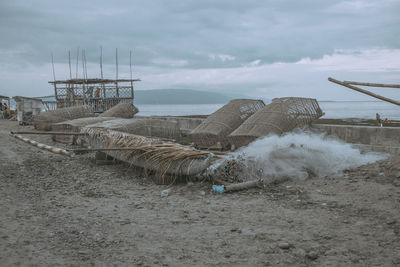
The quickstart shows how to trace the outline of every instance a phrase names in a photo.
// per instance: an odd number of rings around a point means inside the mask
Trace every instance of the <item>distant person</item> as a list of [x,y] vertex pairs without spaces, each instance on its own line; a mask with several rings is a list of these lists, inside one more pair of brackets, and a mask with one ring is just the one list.
[[3,114],[4,112],[3,117],[7,118],[9,114],[8,107],[8,106],[5,102],[3,105]]
[[376,117],[377,125],[381,127],[383,126],[382,123],[382,121],[379,114],[377,113],[376,112]]
[[96,92],[95,93],[95,98],[100,98],[100,88],[97,88]]
[[389,118],[385,118],[382,123],[383,124],[387,124],[391,122],[387,119]]

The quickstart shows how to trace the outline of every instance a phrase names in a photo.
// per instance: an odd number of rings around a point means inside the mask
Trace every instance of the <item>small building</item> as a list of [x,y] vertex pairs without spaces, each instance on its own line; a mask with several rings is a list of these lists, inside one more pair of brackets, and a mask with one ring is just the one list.
[[32,120],[34,115],[38,115],[43,109],[43,104],[41,99],[19,96],[14,96],[13,99],[14,99],[16,103],[17,119],[20,125],[31,124],[32,124]]
[[61,108],[82,105],[88,105],[92,107],[96,113],[100,113],[105,111],[119,103],[133,103],[134,95],[134,90],[133,83],[141,80],[137,79],[102,79],[94,78],[92,79],[75,79],[51,81],[48,82],[54,86],[54,94],[56,102],[56,108]]

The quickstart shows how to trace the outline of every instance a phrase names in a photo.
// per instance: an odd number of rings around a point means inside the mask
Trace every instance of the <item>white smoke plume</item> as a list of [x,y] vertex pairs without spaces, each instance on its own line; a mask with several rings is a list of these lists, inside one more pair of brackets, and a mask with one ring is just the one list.
[[332,137],[328,137],[322,134],[302,132],[300,133],[291,133],[281,136],[273,135],[258,139],[247,146],[229,154],[227,158],[215,164],[210,168],[222,172],[226,169],[227,163],[234,161],[239,163],[241,167],[240,175],[242,180],[281,178],[304,179],[310,176],[324,177],[327,176],[335,176],[341,174],[344,170],[353,168],[387,158],[389,155],[374,153],[362,153],[357,149],[353,148],[351,145]]

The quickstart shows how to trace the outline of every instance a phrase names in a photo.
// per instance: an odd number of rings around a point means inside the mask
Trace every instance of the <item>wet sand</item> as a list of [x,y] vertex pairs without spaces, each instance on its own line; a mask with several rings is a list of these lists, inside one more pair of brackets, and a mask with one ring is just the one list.
[[[105,266],[189,266],[193,265],[206,266],[391,266],[400,265],[400,157],[395,157],[345,172],[340,178],[314,178],[303,181],[287,181],[261,188],[221,195],[213,193],[209,183],[184,184],[171,186],[169,197],[161,197],[160,192],[169,187],[156,185],[124,164],[99,166],[94,163],[94,154],[87,154],[69,158],[43,151],[10,137],[9,131],[28,127],[18,126],[16,122],[0,120],[0,261],[2,266],[53,266],[57,265],[80,266],[100,265]],[[64,145],[54,143],[47,136],[33,136],[35,140],[60,147]]]

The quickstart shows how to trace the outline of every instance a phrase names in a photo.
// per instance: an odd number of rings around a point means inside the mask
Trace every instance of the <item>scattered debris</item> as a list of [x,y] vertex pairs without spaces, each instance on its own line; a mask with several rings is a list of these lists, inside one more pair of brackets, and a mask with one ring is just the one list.
[[285,250],[290,248],[292,247],[291,244],[290,244],[287,242],[280,242],[278,245],[279,248],[284,249],[285,249]]
[[318,257],[318,253],[315,251],[313,250],[311,251],[307,253],[306,252],[306,257],[311,260],[316,260]]
[[169,196],[169,195],[171,191],[170,187],[169,189],[164,189],[166,190],[161,191],[161,197],[165,197]]

